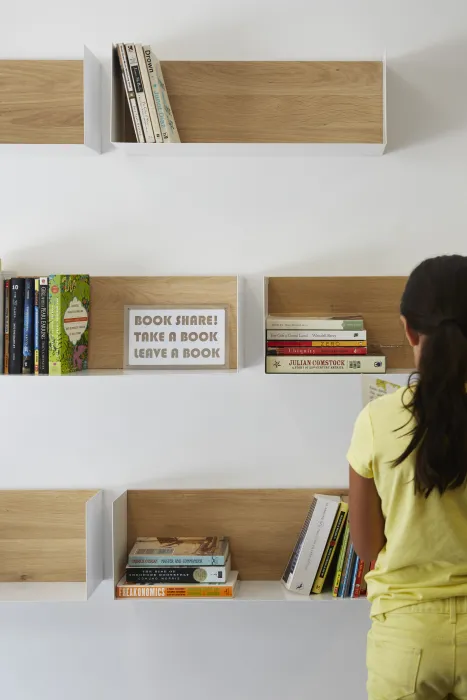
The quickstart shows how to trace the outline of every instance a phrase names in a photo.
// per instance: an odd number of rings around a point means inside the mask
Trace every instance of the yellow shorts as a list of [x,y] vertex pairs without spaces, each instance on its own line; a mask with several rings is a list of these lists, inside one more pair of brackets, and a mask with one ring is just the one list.
[[402,608],[386,615],[379,615],[373,618],[373,624],[368,636],[367,656],[368,678],[367,688],[369,700],[445,700],[449,695],[458,700],[467,700],[467,597],[463,597],[422,603]]

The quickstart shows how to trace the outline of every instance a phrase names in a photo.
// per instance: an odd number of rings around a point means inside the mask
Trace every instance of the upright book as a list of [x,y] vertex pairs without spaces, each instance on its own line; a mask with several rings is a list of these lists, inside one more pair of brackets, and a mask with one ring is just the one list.
[[151,122],[155,138],[155,143],[163,143],[163,140],[161,130],[151,83],[145,58],[142,45],[140,44],[135,44],[135,48],[136,52],[145,95]]
[[39,280],[39,373],[41,375],[47,375],[49,370],[48,351],[48,277],[41,277]]
[[87,369],[89,332],[90,292],[90,280],[89,275],[50,275],[49,280],[49,375],[62,375]]
[[137,142],[144,143],[145,139],[134,88],[127,57],[124,43],[119,43],[116,48],[121,70],[122,78],[128,105]]
[[8,374],[22,374],[22,369],[23,334],[24,318],[24,304],[25,282],[24,278],[15,277],[10,279],[10,308],[9,331],[9,351]]
[[334,597],[338,596],[345,560],[346,555],[349,544],[350,536],[350,532],[349,521],[347,517],[347,519],[341,543],[339,550],[332,592]]
[[337,549],[341,539],[342,534],[344,530],[348,512],[348,503],[341,501],[330,533],[328,539],[312,589],[312,593],[317,594],[321,593],[324,587],[328,575]]
[[199,537],[174,537],[138,538],[129,555],[128,566],[172,566],[176,565],[189,566],[224,566],[228,560],[229,552],[229,543],[227,538],[216,536],[203,536]]
[[5,271],[0,273],[0,315],[2,327],[0,333],[0,374],[4,373],[8,373],[9,343],[9,329],[10,307],[10,279],[16,275],[13,273],[9,273]]
[[151,121],[148,104],[146,97],[140,68],[134,44],[129,43],[125,45],[130,71],[138,105],[139,112],[141,119],[144,134],[146,142],[151,143],[155,143],[155,137]]
[[24,310],[23,341],[22,360],[22,374],[32,374],[34,370],[34,284],[35,280],[32,278],[25,278]]
[[35,278],[34,283],[34,375],[39,375],[39,360],[40,338],[40,305],[39,301],[40,291],[40,282],[39,278]]
[[169,98],[162,72],[161,64],[149,46],[145,44],[143,51],[151,84],[156,105],[157,112],[164,140],[171,143],[179,143],[180,139],[175,120],[171,107]]

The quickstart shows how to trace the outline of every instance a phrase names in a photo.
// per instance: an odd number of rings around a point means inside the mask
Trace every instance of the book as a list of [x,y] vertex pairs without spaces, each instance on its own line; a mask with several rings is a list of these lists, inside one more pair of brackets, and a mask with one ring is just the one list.
[[333,597],[337,597],[339,589],[343,571],[346,554],[349,544],[350,534],[350,530],[349,521],[347,517],[344,532],[342,538],[342,542],[340,546],[335,575],[333,583],[333,587],[332,591]]
[[363,379],[362,386],[363,401],[364,405],[377,398],[397,391],[402,386],[378,377],[369,377]]
[[273,374],[316,374],[320,373],[339,374],[364,373],[385,373],[386,361],[384,356],[374,355],[358,356],[358,358],[351,356],[336,356],[303,358],[291,357],[282,357],[266,356],[266,372]]
[[127,566],[126,571],[126,581],[129,583],[152,584],[159,583],[169,584],[174,583],[225,583],[230,573],[231,567],[230,557],[225,566],[186,567],[182,566],[170,566],[136,567]]
[[352,542],[350,542],[347,555],[341,582],[338,595],[341,599],[349,596],[349,592],[355,560],[356,554]]
[[135,48],[140,72],[147,104],[152,127],[156,143],[163,143],[163,140],[161,130],[151,83],[149,78],[149,74],[142,46],[141,44],[135,44]]
[[22,359],[22,374],[32,374],[34,369],[33,345],[34,327],[34,278],[25,278],[24,306],[23,342]]
[[40,329],[39,295],[39,278],[35,278],[34,283],[34,375],[39,375],[39,361]]
[[41,277],[39,280],[39,374],[44,375],[48,374],[48,289],[48,277]]
[[356,555],[355,554],[353,568],[351,573],[350,580],[349,593],[349,597],[354,597],[354,593],[356,582],[359,565],[360,558]]
[[129,67],[137,102],[145,139],[149,143],[155,143],[155,137],[151,122],[148,105],[144,89],[140,68],[138,62],[135,45],[128,42],[125,46]]
[[266,330],[304,330],[357,331],[364,330],[363,319],[359,317],[336,318],[332,317],[327,318],[299,317],[282,317],[269,315],[266,320]]
[[145,141],[142,124],[139,112],[131,76],[124,44],[120,43],[116,48],[121,70],[124,87],[128,105],[134,129],[137,142],[144,143]]
[[363,331],[319,330],[266,330],[266,340],[296,340],[347,341],[352,341],[355,346],[357,344],[353,341],[367,341],[367,331]]
[[89,333],[90,291],[90,275],[49,275],[49,374],[54,376],[67,374],[87,369]]
[[325,584],[330,568],[342,534],[344,530],[348,512],[348,503],[341,501],[330,533],[328,539],[311,592],[317,594],[321,593]]
[[313,586],[334,520],[340,505],[340,498],[336,496],[331,496],[316,494],[313,500],[289,561],[282,577],[282,581],[287,590],[305,595],[309,595]]
[[358,557],[358,566],[355,580],[352,592],[352,598],[356,598],[360,597],[365,566],[365,562]]
[[24,278],[15,277],[10,279],[10,308],[9,331],[9,347],[8,374],[22,374],[22,369],[23,330],[24,322],[24,302],[25,282]]
[[371,562],[364,562],[364,564],[362,574],[362,578],[360,588],[360,596],[366,596],[367,590],[366,576],[370,570]]
[[303,356],[312,355],[366,355],[368,351],[366,347],[267,347],[267,355],[274,356],[303,355]]
[[351,348],[360,347],[367,348],[367,341],[334,341],[308,340],[302,341],[298,340],[273,340],[271,341],[267,341],[267,348],[295,347],[298,348],[304,347],[331,348],[338,348],[349,347]]
[[204,536],[200,537],[164,537],[152,538],[148,537],[138,538],[131,551],[128,558],[128,566],[172,566],[176,565],[195,566],[224,566],[228,560],[229,552],[229,543],[227,538],[215,536]]
[[144,45],[143,49],[149,76],[153,91],[158,116],[164,140],[173,143],[179,143],[180,139],[171,107],[169,98],[163,76],[160,62],[152,51],[150,45]]
[[9,345],[9,329],[10,307],[10,279],[15,276],[15,273],[1,272],[0,275],[0,309],[2,328],[2,332],[0,332],[0,374],[4,373],[8,373]]
[[160,584],[146,585],[129,583],[124,576],[117,585],[116,590],[116,598],[142,598],[146,599],[189,598],[198,598],[202,597],[213,598],[234,598],[238,583],[238,572],[235,571],[230,573],[229,577],[225,583],[201,583],[187,584],[183,583],[166,585]]

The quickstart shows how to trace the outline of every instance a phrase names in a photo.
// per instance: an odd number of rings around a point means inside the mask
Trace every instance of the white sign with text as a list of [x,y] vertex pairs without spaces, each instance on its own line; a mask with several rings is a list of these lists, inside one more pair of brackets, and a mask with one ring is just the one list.
[[227,309],[223,307],[200,307],[186,308],[172,307],[126,306],[125,311],[125,367],[130,368],[219,368],[227,366]]

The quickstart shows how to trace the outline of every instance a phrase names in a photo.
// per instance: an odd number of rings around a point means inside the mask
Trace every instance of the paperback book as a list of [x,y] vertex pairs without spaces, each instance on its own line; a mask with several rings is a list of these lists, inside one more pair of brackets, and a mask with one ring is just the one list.
[[364,327],[362,318],[357,316],[353,317],[342,318],[284,317],[269,315],[266,320],[266,330],[294,330],[351,331],[362,331]]
[[292,340],[341,341],[352,341],[354,345],[356,341],[367,341],[367,331],[363,330],[358,331],[332,330],[268,330],[266,333],[266,340]]
[[8,374],[22,374],[23,342],[24,314],[24,305],[25,283],[24,278],[15,277],[10,279],[10,305],[9,328],[9,347]]
[[229,543],[227,538],[216,536],[205,536],[201,537],[174,537],[138,538],[129,555],[128,566],[172,566],[176,565],[193,566],[225,566],[229,556]]
[[62,375],[87,369],[89,333],[90,293],[90,280],[89,275],[50,275],[49,283],[49,375]]
[[266,356],[266,372],[273,374],[333,374],[384,373],[386,368],[386,361],[384,356],[367,355],[355,357],[347,356],[317,357],[303,358],[305,357],[282,357]]
[[225,583],[230,573],[231,568],[230,557],[225,566],[206,566],[202,567],[172,566],[159,566],[145,567],[141,566],[135,567],[131,566],[127,566],[126,571],[126,579],[128,583],[139,583],[145,585],[159,583],[169,584],[174,583]]
[[160,584],[148,585],[136,584],[128,582],[125,575],[119,582],[116,587],[116,595],[117,599],[130,598],[155,599],[196,598],[234,598],[238,583],[238,572],[231,572],[225,583],[199,583],[189,584],[185,583],[165,585]]

